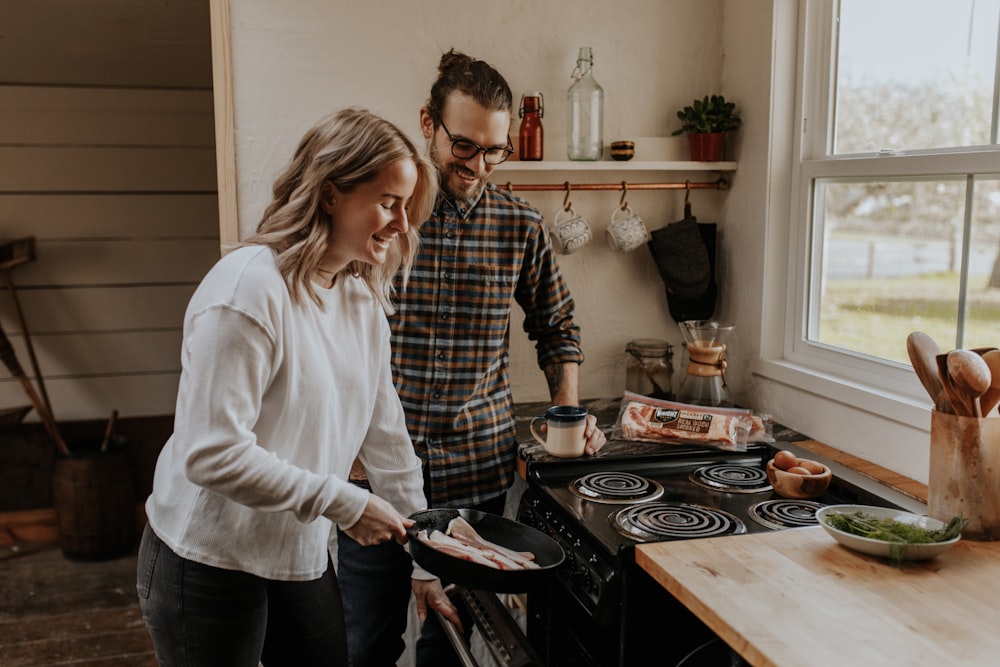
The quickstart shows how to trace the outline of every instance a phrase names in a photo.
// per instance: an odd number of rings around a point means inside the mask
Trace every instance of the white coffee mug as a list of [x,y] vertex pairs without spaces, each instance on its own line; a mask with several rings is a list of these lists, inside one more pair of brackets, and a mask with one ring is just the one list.
[[576,214],[572,207],[560,209],[556,216],[550,228],[553,246],[556,252],[562,254],[570,254],[578,250],[592,240],[592,232],[589,224],[583,217]]
[[[532,434],[537,441],[542,444],[546,452],[554,456],[565,458],[579,457],[583,454],[586,442],[585,435],[588,413],[587,408],[580,406],[552,406],[544,414],[534,417],[531,421],[529,427]],[[543,419],[546,423],[546,431],[544,439],[535,426]]]
[[640,217],[632,212],[631,207],[617,207],[612,214],[610,224],[606,231],[606,239],[610,247],[617,252],[629,252],[647,243],[651,237],[649,231]]

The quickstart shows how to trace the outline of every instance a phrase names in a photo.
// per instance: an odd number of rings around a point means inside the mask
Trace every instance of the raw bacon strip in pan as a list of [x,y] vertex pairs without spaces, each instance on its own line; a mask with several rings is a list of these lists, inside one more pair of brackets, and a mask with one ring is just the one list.
[[469,548],[457,541],[447,537],[440,531],[436,530],[429,534],[424,529],[417,533],[418,539],[435,549],[453,557],[494,568],[500,569],[497,563],[487,558],[478,550]]
[[[533,553],[530,559],[523,556],[517,556],[517,552],[511,551],[480,538],[482,544],[470,544],[462,540],[443,533],[439,530],[434,530],[429,535],[425,529],[417,533],[417,538],[429,546],[451,556],[497,569],[511,570],[536,569],[540,567],[533,561]],[[509,557],[507,553],[514,554],[516,558]]]
[[462,542],[435,529],[429,536],[429,545],[451,555],[483,565],[503,570],[524,569],[518,564],[496,552]]
[[459,516],[449,522],[447,529],[447,534],[467,544],[476,546],[502,554],[522,567],[531,569],[538,568],[534,554],[530,552],[515,551],[484,539],[467,520]]

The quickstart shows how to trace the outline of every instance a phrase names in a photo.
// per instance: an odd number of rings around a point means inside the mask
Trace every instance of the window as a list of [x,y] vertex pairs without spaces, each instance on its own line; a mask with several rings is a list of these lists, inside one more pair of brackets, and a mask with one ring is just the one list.
[[909,392],[916,385],[905,348],[906,336],[916,329],[930,334],[943,349],[1000,345],[1000,153],[997,142],[999,0],[812,0],[807,3],[802,27],[798,92],[801,129],[793,187],[791,255],[805,259],[790,266],[788,280],[797,290],[789,310],[784,356],[798,364],[880,389]]

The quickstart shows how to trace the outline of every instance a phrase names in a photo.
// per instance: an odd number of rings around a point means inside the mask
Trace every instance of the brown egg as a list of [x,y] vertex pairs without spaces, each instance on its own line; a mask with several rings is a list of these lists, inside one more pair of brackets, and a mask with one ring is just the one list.
[[825,469],[823,465],[814,461],[806,459],[799,459],[798,462],[799,467],[803,468],[808,471],[808,474],[822,474]]
[[774,457],[774,465],[778,468],[786,471],[795,466],[799,465],[799,461],[795,454],[787,450],[779,450]]

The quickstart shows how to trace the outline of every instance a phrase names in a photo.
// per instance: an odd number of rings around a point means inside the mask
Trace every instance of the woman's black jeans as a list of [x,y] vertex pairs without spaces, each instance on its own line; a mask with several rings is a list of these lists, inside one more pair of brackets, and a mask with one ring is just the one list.
[[157,660],[162,667],[257,667],[260,662],[266,667],[291,667],[338,666],[347,664],[346,635],[340,593],[333,568],[329,567],[320,579],[300,582],[273,581],[242,572],[211,567],[179,557],[163,543],[147,525],[140,544],[137,572],[137,590],[144,620],[151,635]]

